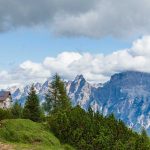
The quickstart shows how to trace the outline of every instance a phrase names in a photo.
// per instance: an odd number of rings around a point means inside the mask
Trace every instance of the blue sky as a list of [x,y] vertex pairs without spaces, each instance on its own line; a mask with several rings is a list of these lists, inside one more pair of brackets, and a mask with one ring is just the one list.
[[96,54],[100,53],[107,54],[111,53],[114,51],[122,49],[129,48],[131,45],[131,41],[116,39],[111,37],[107,37],[98,39],[85,37],[59,37],[52,34],[49,30],[39,29],[38,30],[34,29],[29,29],[25,28],[27,29],[22,29],[11,31],[4,33],[0,34],[0,50],[1,54],[0,65],[1,69],[9,69],[19,64],[24,61],[29,60],[37,62],[39,62],[43,61],[45,57],[51,56],[55,57],[60,53],[64,51],[71,51],[83,53],[88,52],[92,54]]
[[65,79],[73,79],[78,74],[83,74],[89,82],[99,82],[103,83],[109,80],[114,73],[131,70],[150,72],[150,20],[149,16],[150,12],[150,1],[148,0],[141,1],[133,0],[120,1],[120,0],[74,0],[25,0],[4,0],[0,2],[0,80],[1,78],[0,88],[16,85],[23,85],[35,82],[43,82],[57,72]]

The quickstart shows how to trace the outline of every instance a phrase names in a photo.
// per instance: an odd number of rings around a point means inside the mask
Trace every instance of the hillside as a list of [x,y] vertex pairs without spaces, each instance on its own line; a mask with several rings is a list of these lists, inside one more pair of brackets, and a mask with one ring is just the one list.
[[[0,123],[0,146],[13,148],[14,149],[30,149],[28,148],[39,150],[44,150],[42,149],[49,150],[59,150],[57,149],[63,150],[67,149],[67,150],[71,149],[69,146],[65,145],[64,146],[60,144],[59,140],[41,124],[40,123],[36,123],[29,120],[19,119],[14,119],[10,120],[2,120]],[[4,144],[5,143],[7,144]]]

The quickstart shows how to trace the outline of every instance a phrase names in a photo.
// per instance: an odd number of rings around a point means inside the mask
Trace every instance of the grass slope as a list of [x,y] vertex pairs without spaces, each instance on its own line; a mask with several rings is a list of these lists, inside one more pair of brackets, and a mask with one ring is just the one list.
[[19,119],[9,119],[7,120],[2,120],[0,123],[0,141],[2,142],[11,143],[14,148],[15,146],[15,149],[34,149],[38,150],[42,149],[47,150],[71,150],[72,148],[67,145],[61,145],[58,139],[41,124],[39,123],[32,122],[31,120]]

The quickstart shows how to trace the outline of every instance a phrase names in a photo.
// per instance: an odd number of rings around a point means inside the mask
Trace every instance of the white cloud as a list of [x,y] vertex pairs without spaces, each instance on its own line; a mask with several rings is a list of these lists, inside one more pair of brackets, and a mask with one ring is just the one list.
[[25,84],[38,81],[41,82],[45,80],[52,75],[57,72],[58,73],[65,79],[72,79],[78,74],[83,74],[88,81],[99,82],[104,82],[108,80],[113,73],[131,70],[149,72],[150,74],[150,36],[144,36],[144,37],[133,42],[132,48],[117,51],[112,53],[108,55],[99,54],[93,55],[89,53],[67,52],[60,53],[57,57],[48,57],[43,60],[43,62],[39,63],[33,62],[28,60],[19,65],[18,68],[8,71],[2,70],[4,71],[0,71],[1,84],[0,87],[5,86],[17,84],[17,85],[21,84]]
[[31,77],[32,76],[38,78],[42,78],[46,76],[50,75],[51,72],[45,69],[43,65],[39,63],[35,63],[30,61],[26,61],[22,63],[22,65],[21,63],[19,68],[20,70],[20,71],[25,73],[28,78],[28,76]]
[[144,36],[141,41],[141,39],[136,40],[138,41],[133,42],[133,45],[130,51],[130,53],[131,53],[136,56],[139,56],[150,57],[150,36]]

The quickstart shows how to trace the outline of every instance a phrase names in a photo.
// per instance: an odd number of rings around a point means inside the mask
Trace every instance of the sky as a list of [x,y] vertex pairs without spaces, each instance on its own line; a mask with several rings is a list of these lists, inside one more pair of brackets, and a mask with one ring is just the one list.
[[[94,54],[102,53],[107,54],[112,52],[121,48],[122,49],[128,47],[129,47],[130,43],[129,41],[121,40],[109,37],[106,37],[102,39],[93,39],[86,37],[74,37],[76,38],[71,37],[67,38],[68,37],[57,37],[53,35],[49,31],[44,29],[40,29],[40,31],[25,29],[20,29],[22,30],[13,31],[0,34],[0,48],[1,52],[0,67],[4,69],[9,69],[15,65],[17,65],[23,61],[28,60],[30,60],[38,62],[42,61],[45,57],[50,56],[56,56],[60,53],[64,51],[71,51],[78,52],[82,53],[87,52]],[[13,66],[9,65],[13,63]],[[8,59],[8,61],[5,60]]]
[[4,88],[16,85],[24,85],[35,82],[42,82],[57,72],[65,79],[72,80],[79,74],[83,74],[86,79],[90,82],[103,83],[109,80],[112,74],[123,71],[132,70],[147,72],[150,72],[150,21],[149,17],[150,11],[150,0],[106,0],[47,0],[0,0],[0,70],[0,88]]

